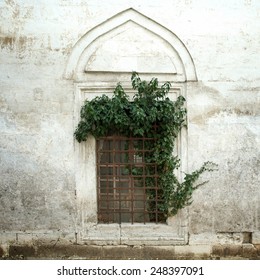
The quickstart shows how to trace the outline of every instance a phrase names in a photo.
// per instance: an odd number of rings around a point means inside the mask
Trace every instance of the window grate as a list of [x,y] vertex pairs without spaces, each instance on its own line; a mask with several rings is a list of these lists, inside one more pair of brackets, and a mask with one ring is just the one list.
[[98,217],[98,222],[101,223],[161,223],[166,221],[162,211],[159,210],[162,199],[162,193],[158,185],[157,164],[152,159],[154,146],[156,139],[145,137],[140,138],[134,137],[125,137],[117,135],[97,138],[97,173]]

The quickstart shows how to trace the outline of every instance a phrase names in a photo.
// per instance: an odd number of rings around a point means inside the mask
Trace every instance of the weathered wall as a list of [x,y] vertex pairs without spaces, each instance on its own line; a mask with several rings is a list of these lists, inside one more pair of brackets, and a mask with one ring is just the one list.
[[74,92],[73,79],[65,79],[64,74],[70,54],[74,45],[87,31],[125,9],[133,8],[169,29],[179,37],[189,50],[195,64],[198,81],[189,83],[187,100],[188,114],[188,163],[190,171],[198,167],[205,161],[210,160],[219,164],[219,171],[203,176],[211,181],[195,192],[193,205],[189,208],[189,224],[190,244],[206,244],[227,243],[238,244],[249,241],[260,245],[260,203],[259,178],[260,100],[259,96],[260,82],[259,70],[260,12],[260,3],[255,0],[204,1],[200,0],[131,1],[65,0],[46,1],[14,0],[0,1],[0,152],[0,243],[6,244],[10,241],[25,241],[30,238],[55,237],[75,242],[81,227],[81,213],[76,199],[75,186],[74,142],[73,138],[74,124]]

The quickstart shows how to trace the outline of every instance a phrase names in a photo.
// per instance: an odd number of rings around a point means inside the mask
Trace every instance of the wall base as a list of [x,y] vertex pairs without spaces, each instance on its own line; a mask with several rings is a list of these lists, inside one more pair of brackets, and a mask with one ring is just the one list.
[[74,244],[68,245],[38,245],[30,244],[18,245],[14,244],[4,248],[0,247],[0,259],[74,259],[97,260],[108,260],[112,259],[117,260],[169,260],[191,260],[230,259],[255,259],[260,260],[260,245],[245,244],[241,245],[196,245],[174,246],[101,246],[79,245]]

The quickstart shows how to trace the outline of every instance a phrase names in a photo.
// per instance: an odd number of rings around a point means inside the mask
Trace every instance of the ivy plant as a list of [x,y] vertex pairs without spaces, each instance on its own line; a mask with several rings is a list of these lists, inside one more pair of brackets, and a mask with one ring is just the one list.
[[[207,171],[214,171],[216,166],[213,162],[205,162],[200,169],[194,171],[190,174],[185,174],[183,181],[178,179],[174,171],[180,167],[180,159],[173,155],[174,147],[177,137],[180,131],[186,124],[186,116],[187,112],[184,104],[186,99],[182,96],[178,96],[176,100],[172,101],[168,96],[171,86],[170,82],[159,85],[158,79],[154,78],[148,82],[141,79],[138,73],[133,72],[131,77],[132,87],[136,92],[132,99],[127,95],[120,83],[115,88],[113,97],[111,99],[106,95],[99,96],[89,101],[87,99],[81,109],[80,116],[81,118],[74,134],[77,142],[86,141],[89,135],[93,135],[96,138],[110,135],[117,134],[129,137],[154,137],[156,141],[147,141],[146,145],[150,145],[147,149],[154,151],[145,155],[145,162],[156,163],[157,169],[159,191],[156,195],[160,198],[157,206],[166,218],[172,215],[176,215],[179,210],[192,203],[192,193],[202,184],[196,184],[201,174]],[[147,176],[145,180],[146,187],[153,186],[155,178]],[[153,191],[146,192],[150,202],[155,195]],[[153,172],[147,168],[145,173]],[[155,205],[149,205],[151,211]],[[138,173],[138,167],[134,171]]]

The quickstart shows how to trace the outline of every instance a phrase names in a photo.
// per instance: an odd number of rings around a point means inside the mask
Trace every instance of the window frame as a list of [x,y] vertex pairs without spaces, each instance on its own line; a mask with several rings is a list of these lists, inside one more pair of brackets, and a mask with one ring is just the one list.
[[[188,209],[182,209],[176,216],[168,218],[165,224],[161,224],[149,223],[145,224],[135,223],[134,224],[128,223],[117,224],[113,223],[109,224],[102,224],[98,223],[97,210],[97,182],[96,151],[96,140],[90,135],[87,141],[79,143],[75,140],[74,143],[75,166],[76,192],[77,205],[79,217],[75,224],[77,229],[76,230],[80,239],[86,244],[105,245],[118,245],[122,244],[129,245],[172,245],[187,244],[188,240]],[[76,127],[80,118],[80,111],[85,99],[91,100],[99,95],[105,94],[112,97],[116,82],[81,82],[75,83],[74,127]],[[177,140],[176,152],[181,159],[181,166],[176,174],[181,180],[183,171],[187,172],[187,130],[183,128]],[[186,96],[186,85],[183,83],[172,83],[172,87],[169,93],[169,97],[175,100],[178,95]],[[123,86],[125,90],[130,97],[134,96],[134,91],[129,83],[124,83]]]

